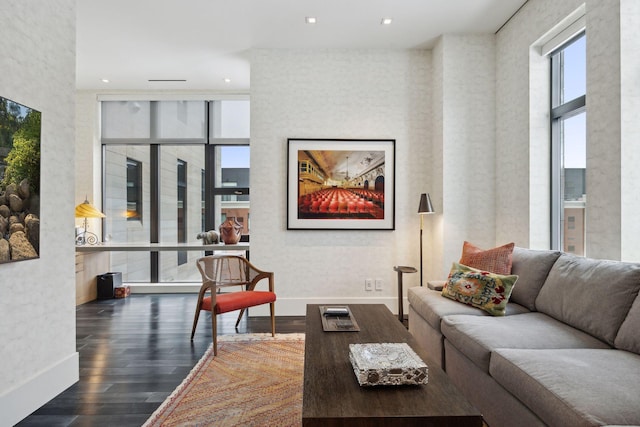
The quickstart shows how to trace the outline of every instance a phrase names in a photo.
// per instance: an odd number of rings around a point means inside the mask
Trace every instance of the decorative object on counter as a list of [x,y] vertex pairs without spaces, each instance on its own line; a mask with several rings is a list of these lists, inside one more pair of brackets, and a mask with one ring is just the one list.
[[418,212],[420,215],[420,286],[423,286],[423,218],[425,214],[431,214],[436,213],[434,209],[431,202],[430,195],[426,193],[421,194]]
[[237,221],[236,217],[228,217],[219,227],[220,237],[225,244],[234,244],[238,243],[240,239],[243,226]]
[[428,367],[407,343],[366,343],[364,344],[349,344],[349,357],[360,386],[395,385],[419,385],[428,383]]
[[83,231],[76,236],[76,245],[83,245],[87,244],[94,245],[99,242],[98,236],[94,233],[88,231],[88,218],[103,218],[106,216],[86,200],[75,207],[75,218],[84,218],[84,222]]
[[220,241],[220,237],[217,231],[213,230],[208,230],[210,231],[202,232],[197,234],[197,239],[202,240],[203,245],[218,244]]

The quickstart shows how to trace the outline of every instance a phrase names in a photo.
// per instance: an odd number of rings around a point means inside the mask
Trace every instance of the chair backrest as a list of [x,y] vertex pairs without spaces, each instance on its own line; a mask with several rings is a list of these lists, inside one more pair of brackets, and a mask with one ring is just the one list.
[[232,286],[242,286],[250,284],[253,279],[258,275],[259,271],[255,272],[244,257],[232,255],[215,255],[198,258],[197,265],[202,277],[203,284],[210,284],[218,288]]

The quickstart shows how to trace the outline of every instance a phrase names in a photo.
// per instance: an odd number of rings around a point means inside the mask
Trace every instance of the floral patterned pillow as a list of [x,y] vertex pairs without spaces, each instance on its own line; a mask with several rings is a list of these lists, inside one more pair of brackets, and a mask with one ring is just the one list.
[[507,275],[511,274],[512,264],[512,255],[515,244],[512,242],[499,247],[486,250],[480,248],[474,245],[469,242],[465,241],[463,245],[463,249],[461,257],[459,261],[460,264],[487,271],[494,273]]
[[448,298],[482,309],[495,316],[505,316],[506,306],[511,295],[512,290],[518,278],[518,275],[501,275],[473,268],[454,262],[446,283],[442,291],[442,295]]

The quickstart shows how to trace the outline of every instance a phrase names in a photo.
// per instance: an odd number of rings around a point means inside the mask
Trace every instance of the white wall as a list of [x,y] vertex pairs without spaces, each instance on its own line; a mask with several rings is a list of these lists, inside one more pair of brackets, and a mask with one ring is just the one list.
[[[434,221],[433,246],[429,252],[435,254],[439,263],[434,268],[434,275],[424,279],[441,279],[447,276],[453,261],[459,259],[463,243],[466,239],[482,247],[492,247],[496,245],[495,210],[495,178],[496,174],[495,149],[495,37],[491,35],[445,35],[439,39],[433,54],[434,69],[438,70],[432,81],[434,90],[434,125],[432,168],[439,175],[433,179],[439,183],[434,199],[438,218]],[[425,220],[432,221],[428,216]]]
[[0,265],[0,377],[0,425],[13,425],[78,380],[78,357],[75,346],[74,206],[74,169],[67,166],[74,163],[75,67],[75,0],[6,0],[0,3],[0,27],[3,35],[0,39],[0,95],[39,110],[42,114],[41,158],[41,239],[39,259]]
[[[252,218],[251,259],[258,267],[275,272],[279,315],[305,314],[305,303],[324,302],[386,302],[393,311],[397,310],[397,294],[395,265],[410,265],[418,267],[419,249],[419,218],[417,211],[420,194],[429,191],[430,145],[430,53],[426,51],[364,50],[255,50],[252,57],[251,88],[251,212]],[[385,138],[396,139],[396,231],[286,231],[286,170],[287,138]],[[364,278],[380,278],[384,280],[384,291],[364,291]],[[405,288],[419,284],[418,274],[405,275]]]
[[621,173],[624,178],[621,183],[622,206],[621,211],[621,227],[624,232],[621,237],[621,259],[627,261],[640,261],[640,245],[637,240],[640,235],[640,199],[637,195],[640,178],[640,143],[640,121],[638,117],[640,110],[640,38],[637,30],[640,24],[640,3],[636,0],[622,0],[620,5],[621,53],[621,89],[619,93],[623,94],[621,101]]

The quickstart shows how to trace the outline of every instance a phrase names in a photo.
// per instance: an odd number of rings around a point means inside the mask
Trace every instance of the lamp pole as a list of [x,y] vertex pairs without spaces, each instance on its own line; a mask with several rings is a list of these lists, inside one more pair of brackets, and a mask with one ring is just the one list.
[[431,214],[436,212],[433,208],[430,197],[428,193],[421,194],[418,212],[420,215],[420,286],[423,286],[423,220],[424,214]]
[[423,284],[423,224],[424,214],[420,214],[420,285],[422,288]]

